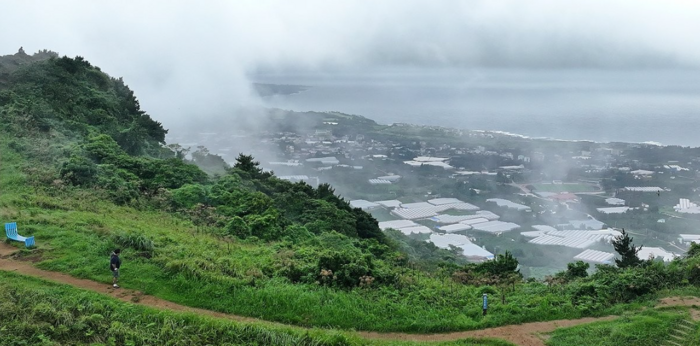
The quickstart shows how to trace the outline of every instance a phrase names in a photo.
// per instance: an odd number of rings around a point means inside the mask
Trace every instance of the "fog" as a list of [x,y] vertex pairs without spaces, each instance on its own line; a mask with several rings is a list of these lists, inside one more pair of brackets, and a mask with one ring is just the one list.
[[252,75],[263,72],[298,70],[353,70],[386,66],[441,67],[484,67],[546,69],[577,68],[613,69],[678,68],[699,68],[700,61],[700,6],[692,1],[604,1],[568,2],[550,0],[518,1],[441,1],[437,2],[396,0],[379,2],[277,1],[211,1],[206,3],[177,1],[132,1],[110,2],[80,1],[5,1],[0,4],[0,40],[1,54],[13,54],[21,45],[28,53],[48,49],[70,56],[81,55],[113,76],[122,76],[139,97],[143,108],[168,127],[189,123],[187,119],[214,118],[230,114],[235,108],[259,105],[261,101],[251,93],[249,83]]

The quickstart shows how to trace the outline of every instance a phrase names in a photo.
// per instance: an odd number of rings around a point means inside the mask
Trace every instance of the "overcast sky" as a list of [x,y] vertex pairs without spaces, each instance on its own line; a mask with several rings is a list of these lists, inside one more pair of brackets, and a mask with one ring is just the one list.
[[224,113],[233,106],[255,103],[249,92],[247,76],[259,69],[338,69],[388,65],[529,68],[589,68],[612,69],[663,68],[700,68],[700,2],[692,0],[590,0],[568,1],[556,0],[414,1],[410,0],[350,1],[58,1],[0,1],[0,54],[14,54],[21,45],[29,54],[44,48],[70,56],[81,55],[113,76],[122,76],[140,98],[143,108],[161,121],[206,113]]

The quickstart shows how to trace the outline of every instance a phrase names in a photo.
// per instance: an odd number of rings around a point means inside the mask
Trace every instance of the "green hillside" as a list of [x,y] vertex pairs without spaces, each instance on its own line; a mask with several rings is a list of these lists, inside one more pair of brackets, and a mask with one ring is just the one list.
[[[397,233],[380,231],[373,216],[353,208],[326,183],[315,188],[303,183],[292,184],[261,170],[253,157],[241,154],[233,167],[227,167],[218,157],[204,153],[197,161],[221,166],[223,174],[212,176],[165,144],[165,128],[140,109],[139,102],[123,80],[110,77],[84,59],[63,57],[44,52],[41,56],[16,55],[0,59],[0,223],[16,221],[21,234],[36,236],[37,248],[21,251],[14,259],[29,261],[41,268],[108,283],[112,276],[107,269],[109,253],[116,247],[123,249],[122,286],[181,304],[306,327],[375,331],[436,332],[476,329],[516,323],[608,314],[648,305],[654,297],[700,283],[699,257],[665,263],[644,261],[624,269],[604,265],[590,277],[576,265],[547,282],[523,281],[514,258],[507,253],[482,264],[464,264],[452,253],[421,242],[411,241]],[[56,300],[56,306],[71,304],[68,289],[41,289],[42,284],[2,273],[23,290]],[[239,329],[242,333],[230,339],[232,344],[261,339],[255,332]],[[187,325],[205,325],[215,336],[224,326],[185,317]],[[481,294],[492,294],[489,316],[482,317]],[[152,311],[138,310],[144,316],[129,324],[147,320]],[[80,301],[100,298],[90,294]],[[25,332],[33,338],[41,331]],[[139,343],[150,343],[146,334]],[[1,289],[13,291],[14,284]]]

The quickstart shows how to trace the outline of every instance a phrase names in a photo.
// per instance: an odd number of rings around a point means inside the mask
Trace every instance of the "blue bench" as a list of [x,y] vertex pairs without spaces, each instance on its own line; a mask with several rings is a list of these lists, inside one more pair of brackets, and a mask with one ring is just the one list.
[[17,230],[17,226],[15,222],[10,223],[6,223],[5,226],[6,235],[8,239],[21,242],[24,242],[26,247],[30,247],[35,246],[35,242],[34,237],[24,237],[19,235]]

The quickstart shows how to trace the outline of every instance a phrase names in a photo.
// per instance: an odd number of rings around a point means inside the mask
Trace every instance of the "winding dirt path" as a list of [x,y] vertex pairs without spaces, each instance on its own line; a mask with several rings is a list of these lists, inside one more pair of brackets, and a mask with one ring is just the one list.
[[[39,278],[107,295],[122,301],[151,307],[179,312],[186,312],[242,322],[253,322],[276,326],[289,326],[283,324],[230,314],[221,313],[203,309],[189,307],[171,302],[133,290],[125,289],[114,289],[108,284],[73,277],[62,273],[43,270],[35,267],[29,262],[13,260],[12,255],[18,249],[0,242],[0,270],[16,272],[20,274]],[[451,341],[468,338],[490,338],[501,339],[522,346],[545,346],[546,334],[562,327],[569,327],[581,324],[615,319],[619,316],[608,316],[597,318],[585,318],[573,320],[560,320],[513,325],[470,331],[434,334],[385,333],[371,332],[357,332],[358,335],[366,339],[406,341]],[[689,306],[700,307],[700,298],[692,297],[671,297],[660,300],[658,307],[673,306]]]

